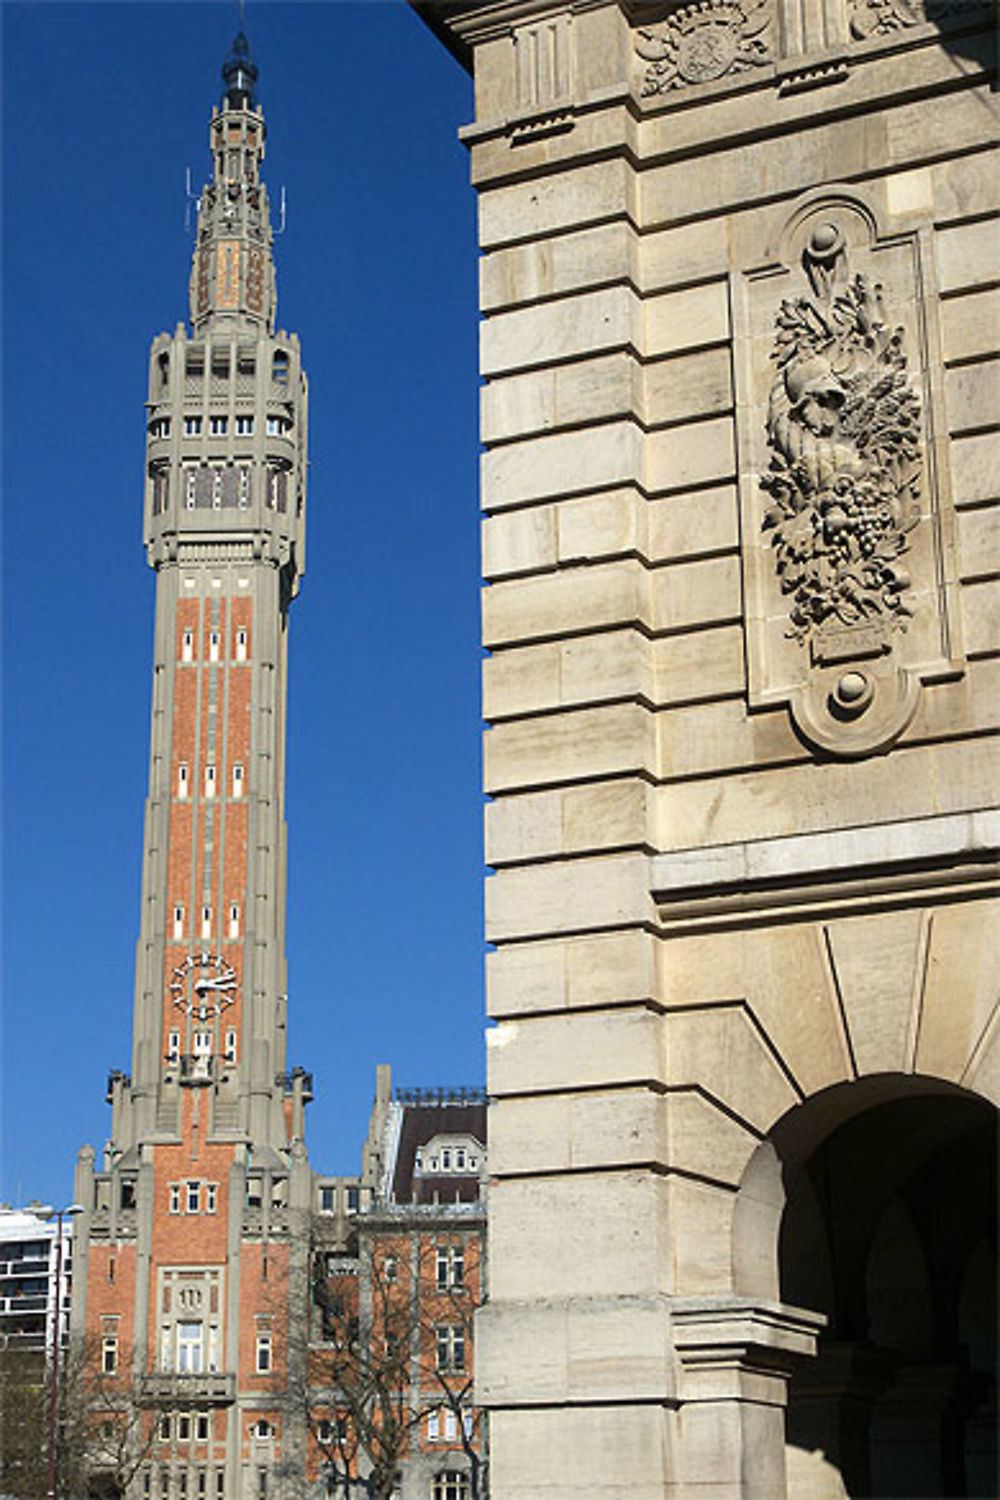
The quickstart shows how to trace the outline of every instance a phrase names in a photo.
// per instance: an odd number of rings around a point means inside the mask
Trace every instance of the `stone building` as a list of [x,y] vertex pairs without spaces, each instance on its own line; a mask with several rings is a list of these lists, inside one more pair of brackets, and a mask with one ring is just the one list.
[[493,1500],[840,1500],[844,1497],[995,1494],[996,1113],[1000,1052],[995,964],[998,459],[994,29],[990,13],[966,0],[710,0],[686,6],[604,0],[473,0],[416,7],[475,79],[475,120],[464,127],[480,218],[487,833],[491,1116],[488,1304],[478,1323],[478,1393],[490,1411]]

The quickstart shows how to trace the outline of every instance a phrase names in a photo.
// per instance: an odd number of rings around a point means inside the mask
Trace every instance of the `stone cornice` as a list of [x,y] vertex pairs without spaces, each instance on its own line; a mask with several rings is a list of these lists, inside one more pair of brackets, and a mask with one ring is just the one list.
[[659,855],[652,860],[652,893],[662,925],[671,931],[709,929],[732,924],[839,915],[897,903],[995,894],[999,886],[1000,812],[983,811],[817,832]]

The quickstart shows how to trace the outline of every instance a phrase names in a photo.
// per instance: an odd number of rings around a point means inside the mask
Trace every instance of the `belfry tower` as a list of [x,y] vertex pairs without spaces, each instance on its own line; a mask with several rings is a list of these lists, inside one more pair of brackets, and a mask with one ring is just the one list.
[[269,1493],[269,1472],[290,1457],[273,1393],[285,1387],[287,1309],[306,1273],[304,1237],[292,1234],[297,1212],[308,1212],[311,1178],[302,1137],[310,1077],[286,1063],[285,857],[284,780],[288,611],[305,564],[306,386],[296,337],[275,329],[276,293],[267,189],[260,178],[267,130],[255,93],[257,70],[241,32],[222,70],[223,93],[209,125],[213,173],[200,198],[190,289],[191,325],[154,339],[150,355],[144,536],[156,584],[150,775],[146,812],[131,1074],[111,1073],[112,1137],[97,1168],[89,1146],[80,1153],[75,1192],[79,1204],[74,1327],[99,1352],[103,1370],[148,1413],[141,1438],[143,1468],[127,1479],[127,1494],[235,1500]]

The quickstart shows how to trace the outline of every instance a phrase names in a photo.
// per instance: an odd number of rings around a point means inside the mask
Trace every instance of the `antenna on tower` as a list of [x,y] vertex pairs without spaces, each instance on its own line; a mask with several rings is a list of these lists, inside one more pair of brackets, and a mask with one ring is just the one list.
[[192,219],[191,208],[194,204],[196,214],[200,212],[201,202],[201,195],[192,192],[191,170],[188,166],[186,170],[185,195],[185,230],[189,232],[192,226]]

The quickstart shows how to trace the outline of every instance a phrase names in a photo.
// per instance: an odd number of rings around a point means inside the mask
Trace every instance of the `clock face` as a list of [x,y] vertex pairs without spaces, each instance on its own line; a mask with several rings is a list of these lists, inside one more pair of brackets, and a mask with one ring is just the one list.
[[[220,1014],[235,1001],[237,990],[236,971],[219,955],[203,952],[189,955],[173,970],[168,988],[175,1007],[203,1021]],[[187,995],[191,976],[191,998]]]

